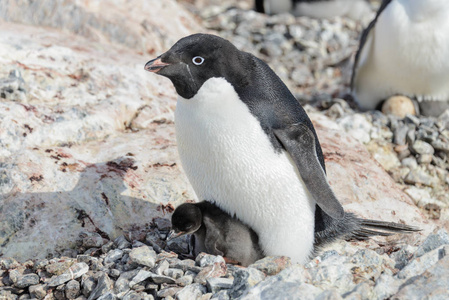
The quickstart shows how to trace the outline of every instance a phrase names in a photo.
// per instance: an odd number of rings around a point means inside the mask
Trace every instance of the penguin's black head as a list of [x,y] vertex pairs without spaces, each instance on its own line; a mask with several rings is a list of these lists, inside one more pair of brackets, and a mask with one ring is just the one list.
[[172,229],[167,239],[169,240],[176,237],[186,234],[190,234],[195,232],[201,227],[202,221],[202,215],[201,211],[195,204],[189,203],[185,203],[176,208],[172,216]]
[[168,51],[156,58],[148,62],[145,66],[145,70],[167,77],[172,81],[178,94],[185,99],[189,99],[193,97],[207,80],[214,77],[224,78],[234,86],[247,84],[246,73],[250,62],[247,58],[248,54],[240,51],[232,44],[228,41],[220,37],[208,34],[194,34],[181,39],[171,47]]

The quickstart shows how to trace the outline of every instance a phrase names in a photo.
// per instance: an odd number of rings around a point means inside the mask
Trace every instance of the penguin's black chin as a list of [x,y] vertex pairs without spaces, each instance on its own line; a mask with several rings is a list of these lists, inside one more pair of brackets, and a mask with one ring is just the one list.
[[156,58],[152,60],[151,60],[145,64],[145,70],[150,72],[157,73],[161,70],[167,66],[171,65],[170,64],[162,62],[161,60],[161,56],[160,56]]

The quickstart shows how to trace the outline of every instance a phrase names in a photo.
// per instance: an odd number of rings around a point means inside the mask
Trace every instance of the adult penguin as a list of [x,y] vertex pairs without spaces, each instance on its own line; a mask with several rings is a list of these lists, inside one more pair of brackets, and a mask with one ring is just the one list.
[[359,20],[372,12],[368,1],[364,0],[255,0],[255,9],[259,12],[268,14],[291,13],[296,16],[306,16],[316,18],[330,18],[340,16],[340,17],[345,16],[355,20]]
[[449,1],[441,0],[384,0],[381,5],[374,19],[365,30],[362,35],[353,70],[351,85],[352,93],[362,109],[369,110],[378,108],[383,100],[395,95],[404,95],[416,100],[423,115],[437,116],[449,108]]
[[[275,73],[263,61],[248,53],[240,51],[227,40],[208,34],[194,34],[180,40],[165,53],[145,64],[145,69],[170,79],[179,95],[175,115],[177,145],[183,168],[199,199],[210,201],[229,214],[236,217],[256,232],[263,252],[267,255],[289,255],[294,262],[304,263],[313,252],[316,246],[340,237],[351,235],[366,236],[370,234],[364,226],[378,226],[373,223],[369,224],[351,214],[346,214],[327,181],[323,154],[313,125],[302,107]],[[388,227],[387,223],[379,222],[379,226]]]

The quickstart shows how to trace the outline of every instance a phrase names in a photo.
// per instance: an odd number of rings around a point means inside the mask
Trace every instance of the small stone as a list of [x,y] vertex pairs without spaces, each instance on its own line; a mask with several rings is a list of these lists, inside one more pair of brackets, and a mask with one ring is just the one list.
[[101,247],[102,252],[105,254],[112,250],[114,246],[114,243],[112,241],[108,241],[107,243],[102,246]]
[[89,296],[92,292],[96,284],[94,277],[86,274],[82,276],[81,286],[82,288],[82,292],[85,297]]
[[408,175],[405,177],[404,181],[409,184],[422,184],[428,186],[435,186],[439,183],[438,182],[435,178],[429,175],[423,170],[419,168],[410,171]]
[[433,155],[431,154],[422,154],[418,156],[418,160],[417,160],[419,164],[429,164],[431,163],[433,159]]
[[179,269],[183,270],[185,272],[189,270],[190,271],[192,271],[196,273],[199,273],[202,269],[201,267],[195,266],[195,261],[189,259],[185,259],[187,260],[177,261],[173,263],[170,263],[170,267],[172,268]]
[[249,267],[257,269],[265,273],[265,274],[270,276],[278,274],[278,273],[286,268],[291,266],[291,260],[289,257],[281,256],[269,256],[264,258],[257,261],[251,265]]
[[[105,295],[112,292],[113,282],[106,273],[102,273],[98,279],[96,287],[95,287],[90,295],[89,294],[88,300],[93,300]],[[104,298],[109,300],[109,295],[108,298]],[[114,298],[112,299],[115,299],[115,295]]]
[[35,269],[36,270],[45,268],[49,263],[50,262],[46,259],[42,259],[44,260],[40,260],[36,262],[34,267]]
[[206,280],[206,284],[208,291],[214,294],[223,289],[229,289],[232,287],[234,279],[230,278],[207,278]]
[[118,237],[114,240],[114,244],[118,247],[117,248],[122,250],[123,249],[132,247],[131,246],[131,245],[126,239],[123,235],[122,235]]
[[0,268],[4,270],[15,269],[13,268],[18,268],[20,265],[15,259],[11,258],[0,258]]
[[119,277],[121,273],[120,270],[116,269],[111,269],[108,271],[108,275],[111,277],[115,278]]
[[48,286],[52,287],[54,286],[58,286],[72,279],[75,279],[81,276],[89,271],[89,268],[87,264],[83,262],[75,264],[71,267],[64,273],[58,276],[53,276],[48,283]]
[[176,280],[176,282],[178,285],[183,287],[189,285],[193,282],[194,278],[192,275],[185,275],[180,278]]
[[59,285],[61,286],[56,287],[53,291],[54,298],[58,300],[65,300],[64,285]]
[[194,281],[196,283],[206,284],[206,280],[207,278],[224,276],[226,274],[227,268],[225,263],[215,263],[212,265],[207,266],[201,270],[195,278]]
[[70,280],[65,286],[65,295],[67,299],[75,299],[80,293],[80,284],[78,281],[74,280]]
[[416,115],[415,107],[411,99],[407,97],[403,96],[392,96],[385,101],[382,106],[382,113],[386,114],[386,115],[390,114],[402,119],[408,114],[411,115]]
[[174,279],[176,279],[181,278],[184,274],[184,272],[180,269],[174,269],[170,268],[166,270],[165,270],[163,275],[169,276],[170,277]]
[[419,257],[433,250],[438,248],[443,245],[449,245],[449,235],[445,229],[440,229],[436,234],[432,234],[427,237],[421,245],[419,245],[414,255],[414,257]]
[[97,300],[116,300],[117,298],[113,293],[109,292],[105,293],[107,294],[104,294],[97,298]]
[[396,145],[405,145],[406,143],[406,135],[409,129],[410,128],[401,123],[401,126],[398,126],[394,131],[394,140],[393,140]]
[[140,270],[135,269],[133,270],[121,273],[120,277],[117,279],[114,285],[114,291],[116,294],[120,294],[125,293],[129,291],[130,287],[129,285],[132,279],[136,276],[139,271]]
[[418,167],[418,164],[415,158],[413,157],[406,157],[408,158],[404,158],[401,162],[402,166],[410,168],[410,169],[414,169]]
[[71,267],[74,263],[74,261],[72,260],[64,260],[62,261],[61,261],[53,263],[46,265],[46,267],[45,268],[48,273],[56,275],[60,275],[67,271],[67,269]]
[[231,299],[229,293],[230,295],[229,290],[222,290],[212,296],[210,300],[229,300]]
[[104,264],[113,263],[122,258],[123,254],[123,251],[119,249],[115,249],[107,253],[106,257],[104,259]]
[[43,299],[47,294],[45,287],[47,287],[43,284],[39,284],[35,285],[29,286],[29,292],[31,297],[34,298],[39,299]]
[[159,275],[164,275],[164,273],[169,267],[169,262],[165,259],[162,260],[158,262],[155,267],[151,269],[152,272]]
[[442,151],[448,153],[449,153],[449,142],[444,142],[443,140],[440,139],[433,141],[431,144],[434,149],[438,151]]
[[148,278],[152,277],[154,274],[151,272],[141,269],[133,278],[129,283],[129,287],[131,288],[135,285],[147,279]]
[[418,154],[434,154],[434,150],[432,146],[428,143],[421,140],[418,140],[414,142],[411,148],[411,150]]
[[416,251],[416,247],[408,245],[405,245],[401,247],[401,249],[391,254],[390,257],[391,258],[395,260],[395,264],[394,268],[401,270],[402,269],[406,266],[413,257],[413,253]]
[[397,278],[402,279],[407,279],[417,275],[421,274],[444,257],[449,253],[449,245],[444,245],[427,253],[426,253],[421,256],[414,259],[400,271],[396,275]]
[[147,246],[146,246],[141,247],[132,249],[130,253],[129,254],[130,261],[138,264],[146,266],[151,268],[154,267],[156,259],[156,252]]
[[153,282],[157,284],[163,284],[161,283],[171,284],[175,284],[176,282],[176,280],[170,277],[166,276],[153,274],[151,277]]
[[157,292],[157,297],[163,298],[172,297],[179,291],[183,288],[175,287],[169,287],[167,288],[161,289],[161,290]]
[[23,269],[14,269],[9,271],[9,279],[15,284],[22,275]]
[[183,288],[183,289],[176,293],[176,299],[179,300],[189,300],[200,299],[202,295],[206,293],[206,288],[202,285],[198,283],[195,283],[190,285]]
[[19,288],[25,288],[30,286],[31,285],[35,285],[39,283],[39,276],[35,274],[25,274],[27,275],[20,276],[15,283],[15,286]]
[[256,269],[252,268],[245,268],[247,269],[238,270],[233,273],[234,280],[232,288],[230,290],[229,294],[232,299],[240,297],[240,296],[258,283],[265,279],[266,275],[262,272]]
[[79,235],[82,237],[82,243],[83,247],[88,248],[98,248],[102,246],[103,244],[103,238],[98,233],[94,232],[84,232]]
[[204,267],[215,264],[216,263],[225,263],[225,262],[222,256],[217,256],[204,253],[200,253],[196,258],[195,261],[197,265],[203,268]]

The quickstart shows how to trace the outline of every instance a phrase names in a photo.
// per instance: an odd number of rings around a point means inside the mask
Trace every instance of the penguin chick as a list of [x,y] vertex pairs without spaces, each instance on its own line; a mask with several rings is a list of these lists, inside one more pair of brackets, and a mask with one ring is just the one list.
[[362,34],[352,73],[351,87],[352,93],[361,108],[365,110],[371,110],[379,107],[382,101],[392,96],[404,95],[418,100],[421,115],[437,116],[449,108],[449,42],[449,1],[443,0],[384,0],[381,5],[374,19]]
[[[145,69],[170,79],[179,95],[175,115],[176,139],[182,166],[199,199],[212,199],[214,204],[222,210],[246,224],[258,235],[260,247],[266,256],[290,256],[294,263],[305,263],[314,251],[317,234],[323,243],[347,235],[345,212],[327,180],[323,153],[313,125],[303,108],[276,74],[262,61],[249,53],[240,51],[227,40],[208,34],[194,34],[180,40],[165,53],[147,63]],[[360,229],[351,226],[350,231]]]
[[345,16],[358,21],[371,12],[370,4],[365,0],[255,0],[255,7],[256,11],[268,14],[276,14],[289,12],[296,16],[306,16],[314,18],[330,18],[338,16]]
[[172,216],[172,230],[168,238],[171,239],[186,234],[192,234],[195,236],[194,241],[194,255],[197,256],[200,252],[204,252],[215,255],[220,255],[231,261],[236,262],[244,266],[248,266],[257,260],[262,258],[263,255],[258,244],[258,237],[256,233],[237,219],[229,215],[213,204],[205,201],[198,203],[185,203],[176,208]]

